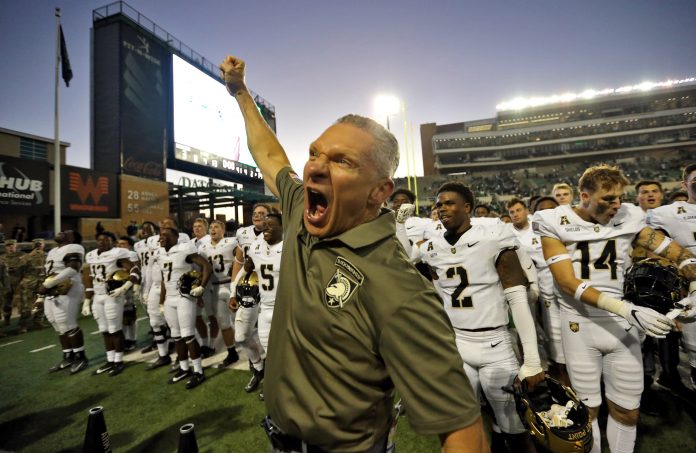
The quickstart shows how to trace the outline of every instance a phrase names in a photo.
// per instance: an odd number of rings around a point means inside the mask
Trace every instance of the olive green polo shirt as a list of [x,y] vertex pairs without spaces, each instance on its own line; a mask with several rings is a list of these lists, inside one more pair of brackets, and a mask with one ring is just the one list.
[[280,193],[283,213],[284,243],[278,292],[270,334],[264,388],[265,402],[272,418],[284,432],[328,451],[363,451],[373,445],[390,427],[395,388],[401,397],[414,430],[421,434],[447,433],[472,424],[479,415],[479,406],[464,372],[462,360],[456,348],[453,329],[434,289],[409,262],[395,235],[395,220],[392,212],[385,209],[377,219],[358,226],[336,237],[321,240],[308,234],[303,225],[304,193],[301,181],[288,166],[279,173],[276,183]]

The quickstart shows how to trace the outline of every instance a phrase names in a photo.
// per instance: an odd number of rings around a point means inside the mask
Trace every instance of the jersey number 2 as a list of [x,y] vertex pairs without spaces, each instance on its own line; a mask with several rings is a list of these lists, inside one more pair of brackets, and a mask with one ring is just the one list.
[[452,294],[451,298],[452,308],[473,308],[473,302],[471,297],[466,297],[462,296],[463,290],[469,285],[467,271],[461,266],[448,268],[446,272],[446,277],[450,279],[457,275],[460,277],[460,283]]

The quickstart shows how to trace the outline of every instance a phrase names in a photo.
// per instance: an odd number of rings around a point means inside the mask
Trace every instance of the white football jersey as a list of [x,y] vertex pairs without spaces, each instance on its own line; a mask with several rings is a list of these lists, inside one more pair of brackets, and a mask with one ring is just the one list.
[[[587,282],[596,289],[617,298],[623,298],[624,273],[631,264],[631,256],[632,244],[638,234],[645,226],[645,214],[640,207],[624,202],[615,216],[605,225],[588,222],[577,215],[571,206],[564,205],[551,209],[536,212],[533,217],[533,230],[541,236],[554,238],[563,242],[571,258],[576,278]],[[562,293],[561,308],[578,316],[594,317],[617,316],[607,311],[576,300],[572,295]]]
[[194,269],[192,263],[187,261],[187,257],[193,254],[197,254],[197,250],[192,240],[187,242],[179,243],[170,248],[168,251],[161,247],[158,253],[158,263],[161,268],[162,277],[161,278],[164,283],[167,294],[172,295],[179,295],[178,287],[178,283],[181,276]]
[[551,298],[553,295],[553,278],[544,258],[541,246],[541,239],[532,229],[530,224],[526,229],[519,230],[513,226],[512,230],[518,241],[520,248],[518,251],[521,263],[529,279],[531,274],[527,272],[528,263],[522,263],[522,257],[519,252],[523,251],[530,260],[536,271],[536,281],[539,287],[540,293],[545,297]]
[[671,204],[648,210],[647,217],[647,223],[650,227],[664,231],[674,240],[680,245],[688,250],[693,254],[696,254],[696,204],[691,204],[685,201],[679,201]]
[[[159,285],[162,280],[162,269],[158,258],[161,247],[159,243],[160,234],[156,234],[147,239],[147,244],[149,252],[148,261],[149,270],[147,270],[148,278],[150,279],[151,285]],[[189,236],[185,233],[179,233],[178,244],[189,242],[190,240]]]
[[97,249],[88,252],[85,258],[85,262],[89,267],[90,275],[92,279],[92,286],[95,290],[95,294],[107,294],[108,292],[106,285],[106,281],[111,274],[120,268],[118,261],[122,259],[130,261],[131,256],[129,250],[118,247],[114,247],[109,250],[99,253]]
[[253,225],[244,227],[238,229],[236,235],[238,246],[242,249],[245,259],[248,255],[248,250],[251,245],[258,237],[262,237],[263,232],[256,233]]
[[444,303],[445,310],[455,328],[471,330],[504,326],[508,324],[508,310],[499,276],[496,267],[496,262],[502,250],[516,250],[516,239],[510,228],[499,225],[473,225],[470,229],[462,235],[454,245],[450,245],[443,235],[438,235],[421,244],[419,248],[423,261],[432,267],[438,277],[433,283]]
[[198,249],[198,253],[210,262],[212,269],[211,282],[217,282],[227,279],[229,282],[232,266],[234,262],[235,258],[234,252],[237,246],[237,242],[236,238],[226,237],[214,244],[210,241],[201,245]]
[[259,278],[260,303],[269,306],[273,306],[275,302],[279,278],[283,241],[270,245],[261,237],[251,244],[249,251],[249,257],[253,260],[255,271]]
[[[78,254],[83,262],[84,260],[85,251],[83,246],[79,244],[67,244],[62,246],[53,248],[48,252],[44,266],[46,276],[53,274],[58,274],[66,268],[64,261],[65,256],[71,254]],[[81,279],[79,272],[77,276],[72,278]]]
[[199,239],[195,237],[191,238],[191,239],[199,250],[204,244],[208,244],[211,240],[210,235],[206,235]]

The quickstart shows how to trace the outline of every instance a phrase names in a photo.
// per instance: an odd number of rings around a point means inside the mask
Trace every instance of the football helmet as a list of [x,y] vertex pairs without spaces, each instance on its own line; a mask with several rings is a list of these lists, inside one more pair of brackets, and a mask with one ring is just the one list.
[[624,298],[634,304],[652,309],[664,315],[674,308],[682,308],[674,304],[681,300],[686,286],[686,280],[680,275],[677,267],[668,260],[653,258],[647,258],[633,264],[627,271],[624,281]]
[[185,273],[180,277],[178,282],[177,287],[181,295],[185,296],[189,296],[192,289],[201,285],[201,275],[199,271],[195,270],[190,271]]
[[553,453],[569,453],[573,452],[586,453],[591,450],[593,443],[591,419],[588,409],[580,400],[572,389],[562,384],[557,380],[546,375],[545,380],[535,386],[535,391],[529,392],[527,383],[524,379],[519,385],[515,385],[513,390],[517,411],[523,423],[537,443]]
[[[59,283],[51,288],[47,289],[46,294],[48,296],[55,296],[66,295],[72,287],[72,279],[64,279]],[[45,282],[48,282],[54,279],[59,274],[53,273],[46,277]]]
[[129,279],[130,275],[126,270],[122,269],[118,269],[109,275],[106,281],[106,285],[108,292],[113,291],[123,286]]
[[236,287],[236,298],[241,306],[247,308],[251,308],[260,302],[260,296],[258,275],[254,271],[248,273]]

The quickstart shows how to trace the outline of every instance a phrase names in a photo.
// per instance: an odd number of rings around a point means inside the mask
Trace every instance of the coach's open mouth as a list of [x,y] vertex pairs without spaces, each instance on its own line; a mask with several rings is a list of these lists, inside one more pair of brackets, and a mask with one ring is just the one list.
[[318,190],[310,188],[306,188],[305,205],[305,217],[309,224],[315,227],[321,227],[325,225],[329,208],[329,202],[327,197]]

